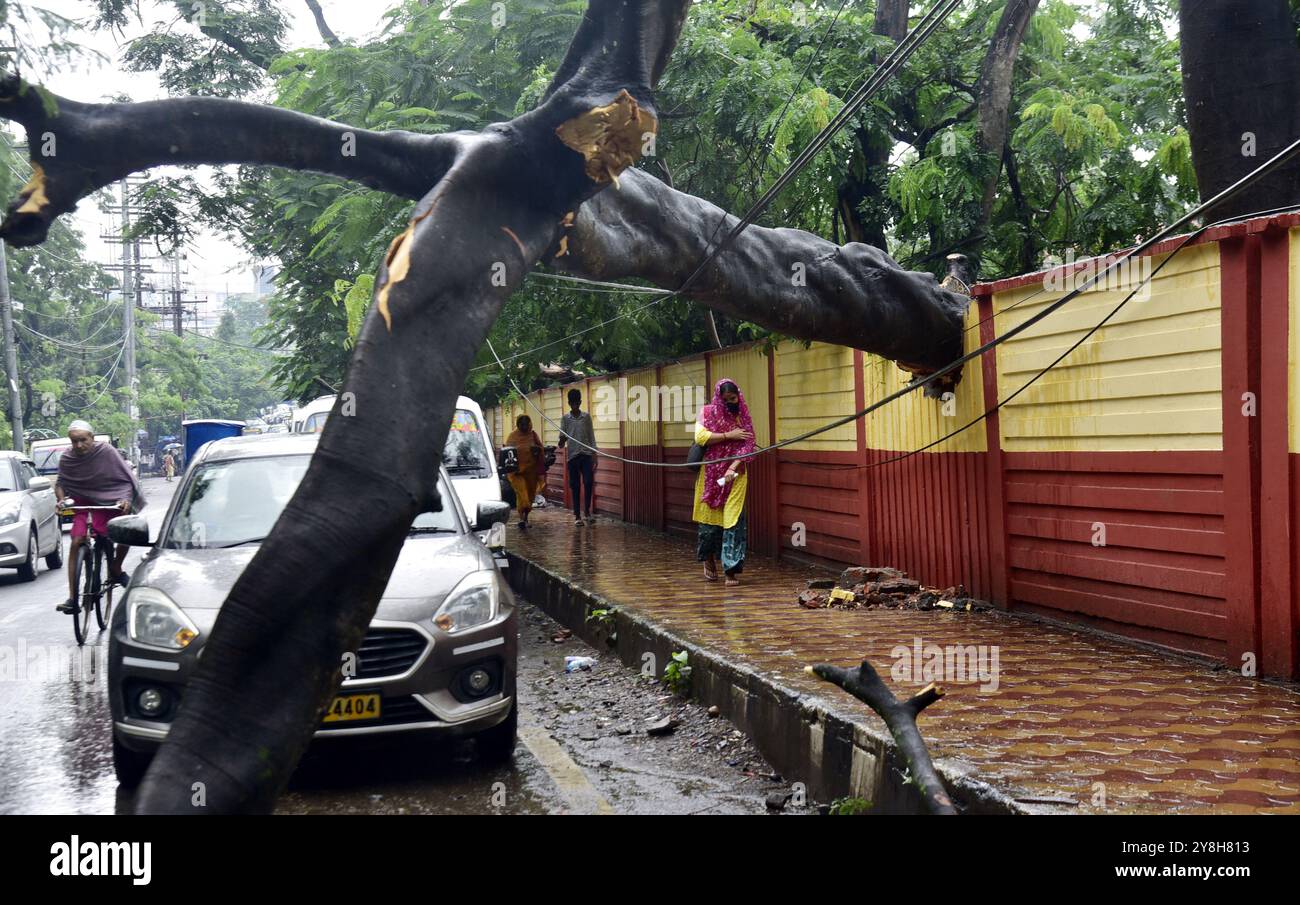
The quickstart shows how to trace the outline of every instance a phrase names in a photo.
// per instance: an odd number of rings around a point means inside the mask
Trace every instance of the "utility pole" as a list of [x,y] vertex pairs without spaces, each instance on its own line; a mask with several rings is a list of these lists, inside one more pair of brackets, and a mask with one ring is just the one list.
[[128,181],[124,179],[121,183],[122,253],[122,282],[124,309],[123,319],[125,340],[124,353],[128,394],[128,416],[130,420],[130,432],[128,452],[129,461],[134,466],[139,463],[138,440],[136,434],[136,422],[139,416],[137,393],[138,389],[136,373],[134,312],[136,300],[132,290],[132,248],[136,254],[135,267],[139,267],[137,243],[127,241],[130,214]]
[[[9,389],[13,449],[25,453],[23,436],[24,430],[22,409],[18,384],[18,372],[10,290],[7,272],[7,260],[5,244],[0,240],[0,321],[2,321],[6,373]],[[9,55],[18,49],[14,47],[5,46],[0,48],[0,60],[7,68],[9,64]]]
[[4,243],[0,241],[0,318],[3,322],[3,332],[6,374],[8,383],[12,430],[13,434],[12,445],[15,450],[24,451],[23,430],[23,416],[18,384],[18,374],[11,299],[7,270],[7,260]]

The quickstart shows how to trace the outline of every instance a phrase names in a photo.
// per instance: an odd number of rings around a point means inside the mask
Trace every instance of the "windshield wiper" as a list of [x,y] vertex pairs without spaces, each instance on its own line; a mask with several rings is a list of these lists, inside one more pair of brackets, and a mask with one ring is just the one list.
[[446,468],[449,473],[460,473],[468,471],[477,472],[481,472],[486,470],[486,466],[481,464],[473,465],[462,464],[458,465],[445,465]]
[[218,545],[211,546],[211,548],[220,549],[230,548],[253,543],[259,543],[265,540],[265,537],[259,537]]
[[437,527],[412,526],[409,530],[408,534],[427,533],[435,534],[440,533],[460,534],[458,530],[453,528]]

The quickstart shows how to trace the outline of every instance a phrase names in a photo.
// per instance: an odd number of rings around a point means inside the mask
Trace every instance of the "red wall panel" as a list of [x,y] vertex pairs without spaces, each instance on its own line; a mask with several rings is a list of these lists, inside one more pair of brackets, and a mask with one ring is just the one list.
[[1076,620],[1187,651],[1223,655],[1227,628],[1226,536],[1224,527],[1223,454],[1216,452],[1091,453],[1004,453],[1010,594],[1016,609]]

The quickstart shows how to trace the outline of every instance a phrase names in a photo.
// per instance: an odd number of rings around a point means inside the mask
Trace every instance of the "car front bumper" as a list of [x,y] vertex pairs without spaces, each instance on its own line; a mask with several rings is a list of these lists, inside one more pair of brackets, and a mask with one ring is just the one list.
[[[491,623],[450,636],[414,622],[373,620],[367,635],[367,644],[381,633],[404,640],[399,653],[376,652],[375,661],[387,657],[401,667],[374,676],[375,668],[367,667],[366,644],[361,648],[359,677],[345,679],[336,695],[380,694],[380,719],[321,723],[315,734],[316,740],[419,732],[449,737],[471,736],[506,721],[515,702],[518,634],[515,608],[510,604]],[[115,737],[129,749],[142,752],[153,751],[166,738],[184,689],[203,650],[167,651],[138,644],[128,638],[124,615],[114,619],[110,649],[109,690]],[[159,719],[144,719],[130,700],[146,687],[159,688],[172,703]],[[465,671],[481,666],[497,677],[487,695],[469,699],[458,684]],[[414,653],[416,637],[425,641],[418,654]]]

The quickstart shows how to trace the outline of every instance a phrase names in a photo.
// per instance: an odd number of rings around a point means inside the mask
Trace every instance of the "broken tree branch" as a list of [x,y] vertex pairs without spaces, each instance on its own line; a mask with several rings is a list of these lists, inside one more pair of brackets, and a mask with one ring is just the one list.
[[935,768],[916,721],[922,711],[943,696],[943,688],[932,683],[907,700],[899,702],[869,662],[864,660],[857,670],[823,664],[807,667],[808,672],[843,689],[865,703],[884,720],[907,767],[913,782],[919,790],[926,810],[931,814],[952,815],[958,814]]
[[12,74],[0,75],[0,115],[26,127],[33,177],[9,206],[0,235],[16,247],[41,243],[55,218],[72,211],[80,199],[134,172],[165,164],[260,164],[332,174],[404,197],[419,198],[450,168],[459,149],[474,133],[432,135],[400,131],[372,132],[277,107],[216,98],[179,98],[138,103],[88,104],[50,95],[48,104],[36,88]]
[[[685,295],[729,316],[753,322],[791,337],[838,343],[935,371],[962,355],[962,329],[968,298],[943,290],[931,274],[904,271],[883,251],[858,242],[840,246],[810,233],[794,229],[751,226],[695,280]],[[707,257],[716,241],[727,234],[739,220],[704,199],[678,192],[646,172],[634,169],[622,174],[619,191],[602,193],[582,207],[568,236],[566,254],[557,257],[553,248],[544,260],[555,268],[594,279],[643,278],[662,288],[678,289]]]

